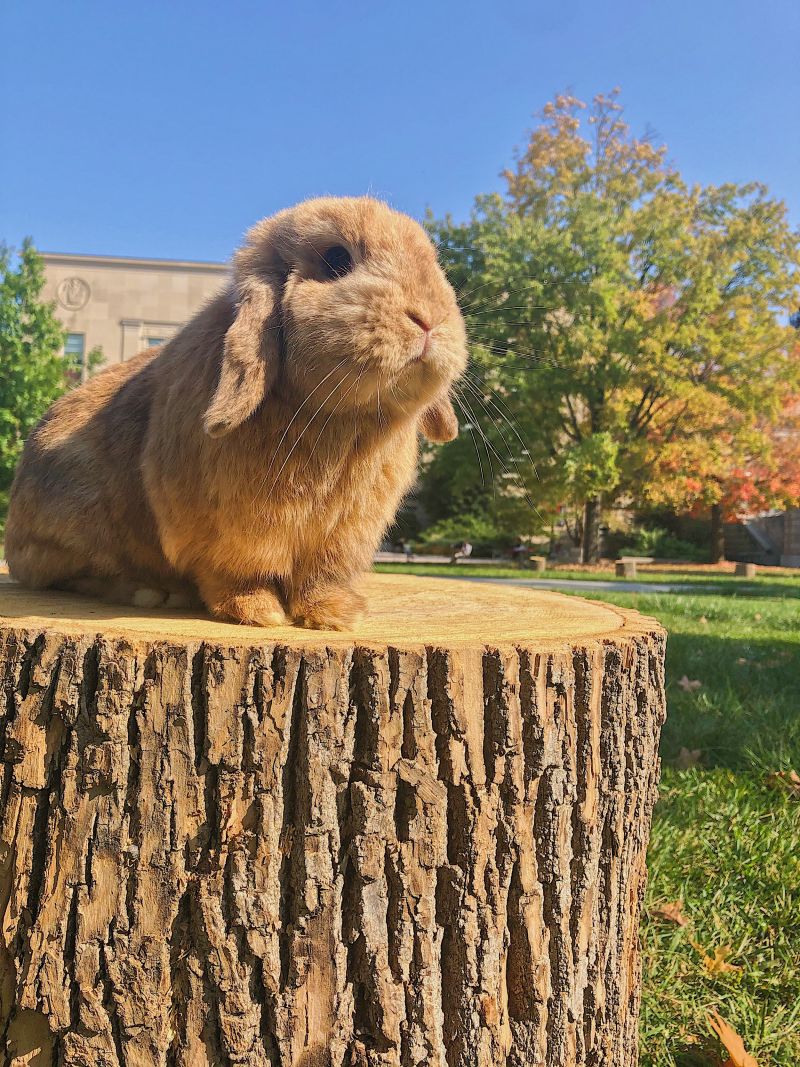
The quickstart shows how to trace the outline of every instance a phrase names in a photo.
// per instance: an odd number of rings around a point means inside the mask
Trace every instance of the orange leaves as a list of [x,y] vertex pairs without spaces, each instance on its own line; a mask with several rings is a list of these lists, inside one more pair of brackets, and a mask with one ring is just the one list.
[[746,1051],[743,1040],[737,1032],[731,1027],[729,1023],[716,1012],[712,1011],[708,1013],[709,1026],[719,1039],[728,1054],[728,1058],[724,1062],[722,1067],[759,1067],[755,1058]]
[[672,901],[664,904],[651,910],[651,915],[655,918],[672,923],[683,928],[689,924],[689,920],[683,913],[683,903],[680,901]]
[[677,683],[679,688],[686,692],[691,692],[701,688],[702,686],[702,682],[698,680],[690,680],[687,675],[684,675]]
[[792,798],[800,800],[800,774],[796,771],[792,769],[787,771],[778,771],[770,773],[766,777],[766,784],[771,788],[786,791]]
[[690,943],[700,955],[704,966],[709,975],[714,976],[729,972],[741,972],[743,967],[726,962],[733,951],[730,945],[718,946],[713,950],[713,954],[709,954],[698,942],[690,939]]
[[[744,1041],[736,1031],[716,1010],[707,1013],[708,1025],[721,1043],[727,1055],[724,1059],[712,1054],[713,1062],[721,1067],[760,1067],[755,1058],[747,1052]],[[708,979],[716,980],[728,975],[741,973],[744,968],[728,961],[733,952],[731,945],[721,945],[708,950],[691,936],[687,936],[688,942],[699,955],[701,968]],[[684,903],[680,900],[673,900],[652,907],[649,912],[651,918],[683,928],[691,927],[692,919],[684,913]],[[705,1040],[695,1036],[688,1038],[689,1043],[707,1047]]]
[[[727,961],[734,951],[730,945],[716,946],[710,953],[695,939],[688,937],[689,943],[699,955],[703,966],[707,974],[712,977],[728,973],[739,973],[744,969],[740,966]],[[674,900],[658,905],[650,910],[651,917],[665,922],[672,923],[681,928],[692,925],[690,918],[684,914],[682,901]]]

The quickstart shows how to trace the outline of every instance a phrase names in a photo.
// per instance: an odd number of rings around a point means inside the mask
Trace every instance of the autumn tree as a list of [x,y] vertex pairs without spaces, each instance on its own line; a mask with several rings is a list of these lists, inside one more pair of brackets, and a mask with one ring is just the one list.
[[[644,493],[648,503],[698,514],[711,512],[710,558],[712,562],[720,562],[725,555],[724,523],[769,510],[800,506],[800,397],[787,394],[778,410],[761,419],[748,419],[747,414],[722,404],[716,411],[708,412],[698,426],[688,419],[680,433],[665,441],[658,425],[652,435],[652,466]],[[795,349],[795,358],[800,359],[800,350]]]
[[52,305],[41,300],[44,278],[43,262],[28,239],[15,260],[8,248],[0,245],[0,496],[8,490],[25,438],[47,408],[64,390],[66,383],[64,361],[60,354],[65,334],[54,314]]
[[720,411],[737,413],[726,425],[730,433],[750,435],[755,425],[773,418],[798,369],[787,344],[789,311],[797,307],[798,239],[789,226],[784,204],[771,198],[763,185],[688,186],[667,159],[666,149],[630,132],[616,93],[596,97],[591,107],[568,95],[548,104],[513,169],[506,172],[504,193],[479,197],[468,222],[429,221],[443,261],[460,292],[472,343],[472,366],[465,390],[476,406],[485,405],[481,424],[488,441],[483,450],[506,458],[505,491],[512,482],[537,500],[572,502],[578,507],[583,560],[596,558],[601,507],[614,499],[641,500],[653,469],[655,440],[668,449],[690,426],[692,439],[712,438]]

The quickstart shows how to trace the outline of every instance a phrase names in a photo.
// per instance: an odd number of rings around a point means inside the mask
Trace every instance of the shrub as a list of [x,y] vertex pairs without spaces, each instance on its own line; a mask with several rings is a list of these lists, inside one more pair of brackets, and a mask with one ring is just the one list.
[[624,549],[626,554],[666,559],[684,560],[688,562],[704,562],[708,560],[708,549],[681,539],[662,527],[643,527],[636,531],[634,537],[625,544]]

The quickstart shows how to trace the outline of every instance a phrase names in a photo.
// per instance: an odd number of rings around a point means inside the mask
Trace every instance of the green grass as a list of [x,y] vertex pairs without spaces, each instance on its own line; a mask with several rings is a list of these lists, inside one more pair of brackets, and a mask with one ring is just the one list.
[[[796,1067],[800,1062],[800,801],[765,784],[766,773],[800,767],[800,575],[760,576],[748,583],[727,575],[645,575],[642,581],[691,581],[697,588],[686,594],[637,594],[599,591],[591,598],[633,607],[662,621],[669,633],[667,664],[668,717],[662,736],[663,775],[660,801],[655,812],[649,860],[649,882],[643,926],[644,980],[641,1034],[641,1067],[712,1067],[719,1046],[707,1030],[706,1011],[716,1008],[741,1035],[761,1067]],[[742,970],[713,975],[707,971],[692,939],[712,954],[716,947],[731,946],[730,962]],[[659,904],[680,900],[690,924],[682,928],[654,917]],[[672,765],[681,749],[700,750],[699,765],[686,771]],[[521,577],[517,568],[463,568],[465,574]],[[398,571],[453,574],[455,567],[380,566]],[[684,675],[702,684],[688,693],[677,684]]]
[[[642,1067],[684,1067],[710,1063],[705,1019],[708,1008],[716,1008],[745,1039],[747,1050],[764,1064],[794,1067],[800,1062],[800,802],[764,783],[768,772],[800,768],[800,576],[780,582],[780,595],[605,594],[597,598],[629,605],[658,618],[669,631],[667,666],[668,716],[661,739],[665,766],[661,799],[656,809],[649,860],[650,874],[643,938],[645,972],[642,1024]],[[709,951],[728,944],[732,950],[731,961],[743,970],[714,976],[707,973],[692,938]],[[682,929],[650,916],[656,904],[681,899],[690,925]],[[701,752],[698,768],[680,771],[670,766],[682,748]],[[687,693],[677,683],[684,675],[703,684]]]
[[[747,1049],[764,1066],[797,1067],[800,1057],[800,803],[765,787],[762,775],[721,769],[678,771],[666,767],[654,820],[649,859],[649,884],[642,933],[644,972],[641,1037],[643,1067],[706,1067],[713,1062],[705,1020],[708,1009],[718,1010],[742,1036]],[[730,962],[742,970],[711,976],[691,941],[697,942],[710,956],[716,947],[731,946]],[[656,919],[651,913],[658,904],[680,900],[690,925],[682,927]]]
[[[597,593],[592,598],[635,608],[660,620],[668,630],[667,678],[668,716],[662,735],[662,755],[665,765],[660,800],[655,812],[649,860],[649,883],[643,928],[644,976],[641,1036],[643,1067],[709,1067],[714,1061],[706,1021],[707,1010],[716,1008],[743,1037],[748,1050],[762,1066],[795,1067],[800,1063],[800,802],[764,783],[767,772],[800,768],[800,578],[760,579],[744,590],[734,577],[719,576],[726,593],[659,594]],[[715,947],[731,946],[730,962],[743,970],[710,976],[692,939],[712,954]],[[680,900],[690,925],[682,928],[653,917],[657,904]],[[682,748],[701,751],[698,767],[684,771],[671,766]],[[688,693],[677,684],[684,675],[702,686]]]

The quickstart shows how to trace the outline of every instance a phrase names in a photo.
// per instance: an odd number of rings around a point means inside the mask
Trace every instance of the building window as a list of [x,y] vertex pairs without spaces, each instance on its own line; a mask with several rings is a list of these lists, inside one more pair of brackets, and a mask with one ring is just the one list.
[[85,335],[81,333],[67,333],[64,349],[64,356],[77,368],[82,368],[84,362],[85,350]]
[[156,347],[164,344],[166,339],[162,337],[147,337],[146,339],[147,347]]

